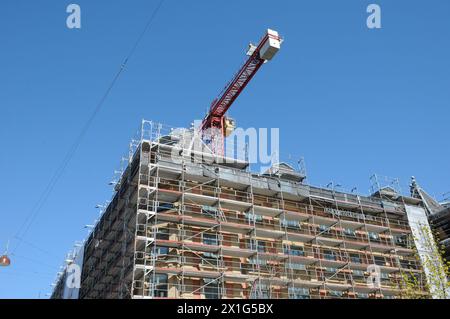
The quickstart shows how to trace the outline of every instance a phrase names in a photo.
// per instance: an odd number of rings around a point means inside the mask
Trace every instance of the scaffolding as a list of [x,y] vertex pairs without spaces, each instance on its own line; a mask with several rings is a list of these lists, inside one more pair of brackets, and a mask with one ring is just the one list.
[[[310,186],[304,183],[304,176],[296,181],[282,178],[279,174],[258,174],[251,172],[245,158],[225,159],[204,150],[200,152],[187,147],[196,135],[192,130],[175,130],[160,124],[143,120],[139,137],[130,144],[128,163],[116,180],[112,199],[86,242],[81,284],[80,298],[321,298],[397,298],[401,293],[402,270],[417,274],[423,284],[423,293],[426,294],[422,268],[414,255],[414,242],[410,239],[411,231],[405,216],[405,201],[420,206],[420,201],[402,196],[393,197],[382,192],[381,186],[372,196],[363,196]],[[371,285],[370,265],[376,265],[381,271],[378,286]]]

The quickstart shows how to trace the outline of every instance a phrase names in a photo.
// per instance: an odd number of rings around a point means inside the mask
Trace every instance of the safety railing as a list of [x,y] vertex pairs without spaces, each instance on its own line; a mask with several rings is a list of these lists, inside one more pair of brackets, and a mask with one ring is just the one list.
[[334,209],[328,209],[325,207],[314,206],[288,200],[283,200],[268,196],[258,195],[243,191],[222,187],[217,187],[200,183],[191,182],[187,181],[183,183],[179,180],[173,180],[165,178],[161,178],[157,181],[154,176],[148,176],[148,182],[145,184],[157,187],[163,191],[170,191],[183,192],[187,194],[193,194],[232,200],[245,203],[251,203],[257,206],[278,209],[284,209],[286,212],[297,213],[307,217],[311,217],[315,216],[328,218],[331,220],[341,220],[368,224],[382,227],[386,229],[389,227],[405,231],[405,233],[410,232],[410,227],[406,221],[398,219],[377,217],[369,214],[362,214],[360,210],[351,214],[333,213]]

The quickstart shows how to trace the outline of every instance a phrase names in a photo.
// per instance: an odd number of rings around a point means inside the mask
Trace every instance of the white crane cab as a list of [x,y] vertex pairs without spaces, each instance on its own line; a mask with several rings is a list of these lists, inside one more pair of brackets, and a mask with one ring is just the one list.
[[260,50],[260,58],[267,61],[271,60],[276,54],[279,50],[281,45],[282,40],[279,35],[278,32],[270,29],[268,29],[267,32],[266,39]]

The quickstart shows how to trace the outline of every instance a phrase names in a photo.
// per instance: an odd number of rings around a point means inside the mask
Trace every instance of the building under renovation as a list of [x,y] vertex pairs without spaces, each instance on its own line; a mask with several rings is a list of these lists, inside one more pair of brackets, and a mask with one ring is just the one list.
[[[370,197],[336,190],[335,186],[323,188],[307,185],[305,171],[283,162],[275,162],[266,170],[259,173],[251,169],[248,156],[230,156],[225,147],[235,126],[234,121],[224,114],[263,64],[271,59],[279,51],[282,40],[277,32],[269,29],[258,45],[250,44],[245,63],[211,106],[209,112],[198,127],[189,129],[173,129],[143,120],[139,136],[131,145],[126,164],[117,179],[112,198],[84,244],[80,286],[75,295],[79,298],[276,298],[394,298],[402,296],[405,276],[415,277],[418,282],[417,293],[427,295],[430,281],[423,261],[427,254],[426,249],[415,249],[419,242],[413,232],[421,224],[428,226],[426,206],[420,196],[403,196],[394,184],[382,185],[375,175],[372,180],[373,188]],[[56,287],[61,287],[65,277],[61,275]]]
[[112,199],[86,241],[84,247],[79,298],[351,298],[396,298],[402,295],[402,274],[414,275],[422,283],[424,296],[428,293],[425,287],[426,277],[414,249],[415,245],[408,217],[410,211],[426,211],[422,199],[402,195],[393,187],[382,187],[374,176],[374,193],[370,196],[341,192],[331,188],[319,188],[306,184],[304,173],[285,163],[276,164],[265,173],[252,173],[246,160],[227,159],[205,151],[199,154],[194,150],[182,147],[182,139],[193,138],[189,130],[170,130],[166,133],[161,125],[143,121],[141,138],[134,142],[128,163],[116,185]]

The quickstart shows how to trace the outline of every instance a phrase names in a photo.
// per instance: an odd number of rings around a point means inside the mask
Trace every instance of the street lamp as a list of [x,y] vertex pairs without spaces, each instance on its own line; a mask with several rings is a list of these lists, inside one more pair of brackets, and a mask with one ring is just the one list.
[[10,266],[11,262],[10,257],[9,259],[8,254],[9,240],[6,246],[6,250],[4,254],[5,255],[0,256],[0,267],[6,267]]
[[0,265],[1,267],[5,267],[10,266],[11,262],[10,258],[6,255],[4,255],[0,257]]

